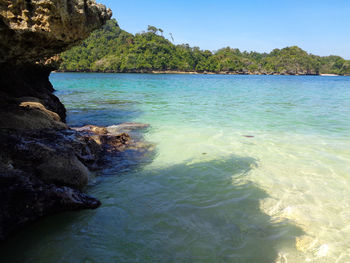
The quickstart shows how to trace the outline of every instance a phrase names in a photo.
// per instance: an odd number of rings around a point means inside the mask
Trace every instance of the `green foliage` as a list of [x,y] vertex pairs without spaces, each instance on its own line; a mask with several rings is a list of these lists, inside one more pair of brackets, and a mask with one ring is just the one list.
[[175,45],[163,36],[163,30],[153,26],[148,26],[147,31],[133,35],[121,29],[116,20],[110,20],[103,28],[92,33],[90,37],[81,44],[61,54],[63,61],[59,70],[68,71],[122,72],[143,72],[172,70],[177,71],[186,71],[246,74],[319,74],[324,73],[350,75],[350,62],[338,56],[321,57],[310,54],[296,46],[288,47],[281,49],[275,49],[270,53],[247,52],[227,47],[214,52],[202,50],[198,47],[191,47],[187,44]]

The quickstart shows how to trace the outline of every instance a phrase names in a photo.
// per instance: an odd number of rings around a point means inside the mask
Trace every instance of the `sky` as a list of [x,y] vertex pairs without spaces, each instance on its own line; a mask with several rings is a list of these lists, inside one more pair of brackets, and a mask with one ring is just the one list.
[[192,46],[198,46],[202,49],[215,50],[228,46],[242,50],[264,52],[269,52],[275,48],[281,48],[296,45],[311,53],[322,56],[331,55],[339,55],[350,60],[350,0],[272,0],[215,0],[146,0],[96,0],[112,9],[113,17],[117,19],[121,28],[133,34],[146,30],[148,25],[152,25],[164,29],[164,36],[170,39],[169,32],[173,35],[176,44],[188,43]]

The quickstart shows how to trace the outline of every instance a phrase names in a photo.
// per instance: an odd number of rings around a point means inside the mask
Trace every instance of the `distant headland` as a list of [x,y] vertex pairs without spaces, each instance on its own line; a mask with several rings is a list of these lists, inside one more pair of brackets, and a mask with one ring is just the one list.
[[65,72],[96,72],[119,73],[166,73],[189,74],[233,74],[266,75],[350,75],[350,60],[346,60],[339,56],[332,55],[323,57],[311,54],[296,46],[287,47],[282,49],[275,49],[269,53],[249,52],[227,47],[218,50],[214,52],[207,50],[202,50],[198,47],[192,47],[187,44],[177,45],[163,36],[164,30],[149,25],[147,31],[133,35],[121,29],[116,20],[112,18],[104,27],[93,32],[90,37],[79,45],[61,54],[63,61],[58,71]]

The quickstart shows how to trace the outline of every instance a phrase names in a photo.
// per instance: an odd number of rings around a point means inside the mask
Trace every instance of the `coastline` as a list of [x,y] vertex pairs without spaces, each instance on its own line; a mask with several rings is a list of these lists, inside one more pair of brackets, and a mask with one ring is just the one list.
[[321,74],[305,74],[299,73],[295,74],[289,73],[272,73],[250,72],[233,72],[221,71],[217,72],[203,71],[205,72],[197,71],[192,71],[170,70],[143,70],[121,71],[115,71],[111,70],[103,71],[78,70],[73,71],[67,70],[56,70],[51,73],[107,73],[130,74],[172,74],[195,75],[254,75],[261,76],[259,75],[278,76],[333,76],[331,77],[340,76],[350,76],[350,75],[343,75],[323,73]]

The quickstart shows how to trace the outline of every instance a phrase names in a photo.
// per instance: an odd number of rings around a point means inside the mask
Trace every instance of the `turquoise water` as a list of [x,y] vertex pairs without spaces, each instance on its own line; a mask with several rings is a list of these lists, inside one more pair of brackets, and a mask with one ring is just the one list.
[[152,126],[143,133],[144,138],[156,145],[156,152],[128,169],[107,169],[87,188],[87,192],[99,198],[104,205],[97,210],[63,214],[46,218],[26,229],[11,239],[1,252],[6,262],[256,262],[350,262],[350,77],[181,75],[114,74],[81,74],[55,73],[51,78],[58,95],[68,109],[68,123],[73,126],[88,124],[111,125],[127,121],[147,123]]

